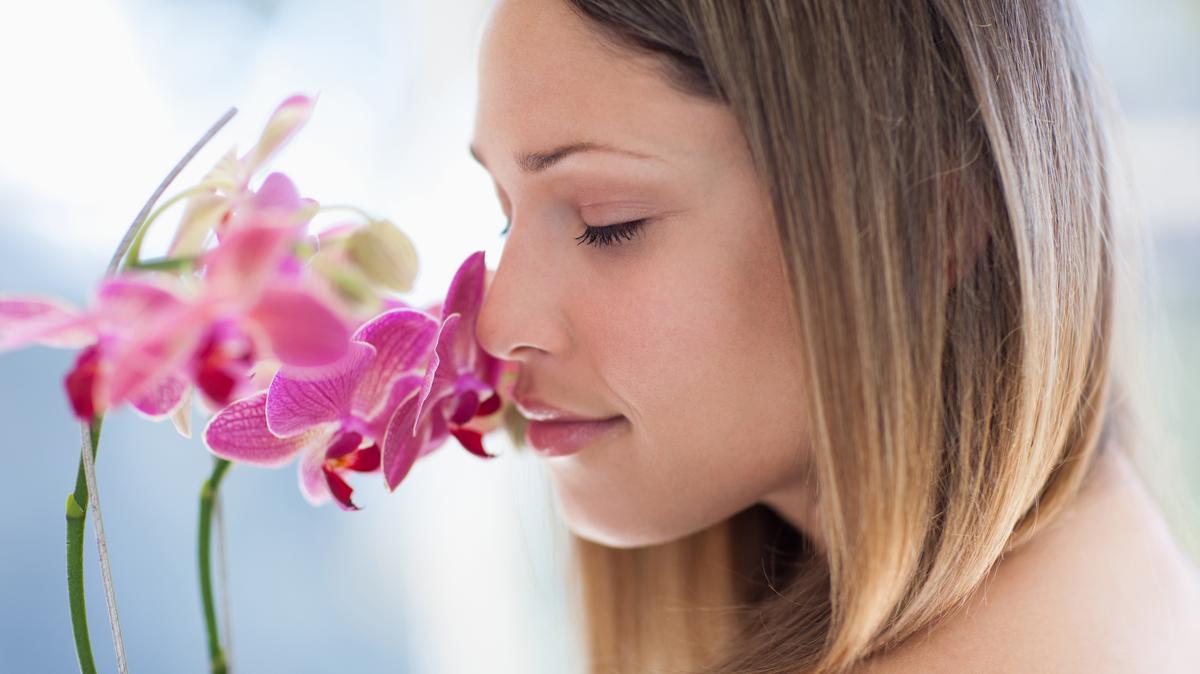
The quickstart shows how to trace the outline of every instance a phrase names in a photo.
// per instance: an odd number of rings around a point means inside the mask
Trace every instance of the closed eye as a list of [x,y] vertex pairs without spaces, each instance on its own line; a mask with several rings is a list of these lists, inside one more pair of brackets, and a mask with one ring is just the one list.
[[[577,244],[584,244],[599,247],[618,245],[624,241],[631,240],[638,234],[650,218],[643,218],[635,220],[603,226],[595,226],[585,225],[585,231],[576,238]],[[504,237],[509,232],[512,223],[509,219],[500,234]]]
[[577,242],[599,247],[619,244],[623,241],[633,239],[641,230],[643,226],[649,219],[642,218],[636,220],[599,227],[585,225],[585,232],[576,238]]

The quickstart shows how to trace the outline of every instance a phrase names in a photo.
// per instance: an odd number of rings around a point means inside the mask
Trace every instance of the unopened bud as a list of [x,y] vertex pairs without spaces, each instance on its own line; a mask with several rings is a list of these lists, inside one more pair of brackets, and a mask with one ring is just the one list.
[[418,260],[415,247],[407,235],[389,221],[374,220],[354,231],[346,242],[346,251],[348,259],[358,266],[371,282],[385,289],[397,292],[407,292],[411,290],[418,270]]

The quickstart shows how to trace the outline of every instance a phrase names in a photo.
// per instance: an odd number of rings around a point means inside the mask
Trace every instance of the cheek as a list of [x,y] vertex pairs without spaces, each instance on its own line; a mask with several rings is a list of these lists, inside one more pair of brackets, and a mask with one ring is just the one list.
[[683,535],[736,513],[789,479],[795,470],[800,439],[798,375],[792,365],[797,351],[787,318],[782,272],[771,271],[778,265],[763,241],[723,241],[707,238],[671,248],[663,247],[622,276],[623,299],[582,323],[577,336],[587,336],[585,347],[631,423],[621,437],[556,467],[562,509],[579,530],[604,531],[607,543],[646,544]]

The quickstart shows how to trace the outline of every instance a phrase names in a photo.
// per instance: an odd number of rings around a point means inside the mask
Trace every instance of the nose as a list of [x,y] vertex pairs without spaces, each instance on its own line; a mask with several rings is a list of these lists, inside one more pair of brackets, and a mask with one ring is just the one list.
[[555,282],[550,278],[549,265],[538,264],[536,256],[525,255],[514,245],[515,239],[510,236],[496,270],[487,270],[484,297],[476,322],[476,338],[481,348],[494,357],[504,360],[527,362],[538,354],[563,354],[569,342]]

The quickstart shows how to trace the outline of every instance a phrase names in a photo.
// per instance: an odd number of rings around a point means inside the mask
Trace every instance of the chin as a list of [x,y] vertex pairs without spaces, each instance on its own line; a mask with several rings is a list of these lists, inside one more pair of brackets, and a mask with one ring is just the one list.
[[630,549],[646,547],[671,540],[658,536],[647,536],[643,531],[631,535],[631,532],[625,531],[601,528],[568,522],[568,528],[577,536],[590,542],[617,549]]
[[556,497],[558,501],[558,508],[568,529],[575,535],[590,542],[618,549],[628,549],[646,547],[669,542],[684,537],[697,529],[684,530],[677,527],[667,526],[644,516],[636,517],[631,521],[619,514],[613,513],[596,512],[580,507],[569,500]]

